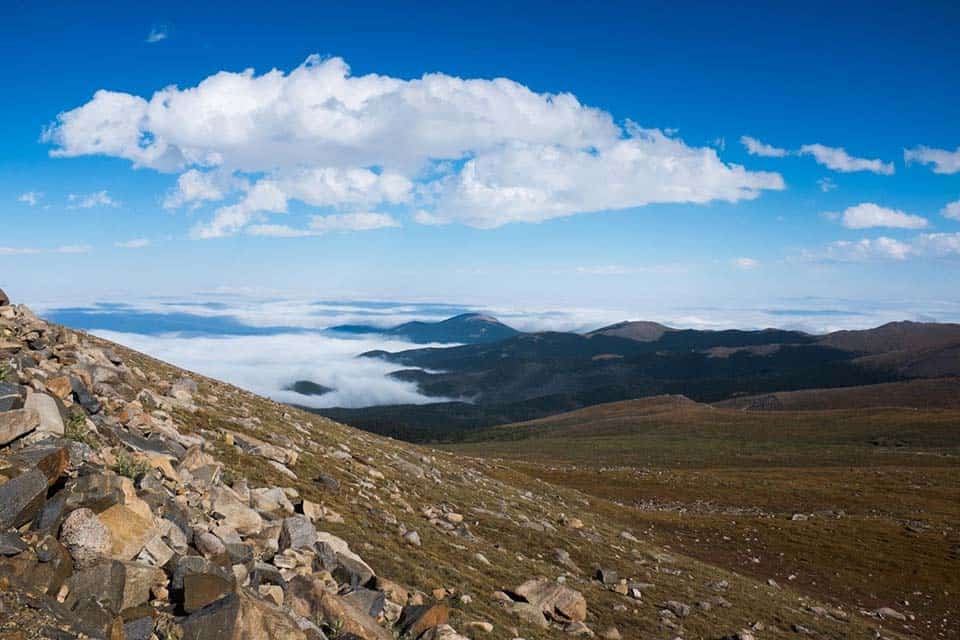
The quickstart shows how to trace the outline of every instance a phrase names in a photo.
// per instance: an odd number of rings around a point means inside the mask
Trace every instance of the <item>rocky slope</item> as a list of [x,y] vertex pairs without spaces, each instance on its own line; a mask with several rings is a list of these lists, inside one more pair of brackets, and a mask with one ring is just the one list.
[[595,636],[606,638],[900,637],[910,622],[892,608],[868,613],[825,605],[775,583],[762,583],[644,543],[646,532],[625,530],[614,505],[522,476],[493,461],[456,456],[380,438],[183,371],[96,338],[47,323],[22,306],[11,306],[0,294],[0,639],[40,638],[182,639],[199,640],[282,638],[436,639]]

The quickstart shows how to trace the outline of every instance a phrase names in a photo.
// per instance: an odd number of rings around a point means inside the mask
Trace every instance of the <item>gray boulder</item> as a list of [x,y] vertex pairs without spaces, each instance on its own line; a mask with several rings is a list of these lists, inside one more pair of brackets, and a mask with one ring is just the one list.
[[110,554],[112,547],[112,538],[109,529],[99,520],[94,512],[87,508],[80,508],[70,513],[65,520],[61,528],[60,541],[68,550],[79,568],[89,567]]
[[314,546],[318,539],[318,534],[312,522],[307,517],[300,515],[284,518],[280,532],[279,545],[280,552],[289,548],[293,549],[310,548]]

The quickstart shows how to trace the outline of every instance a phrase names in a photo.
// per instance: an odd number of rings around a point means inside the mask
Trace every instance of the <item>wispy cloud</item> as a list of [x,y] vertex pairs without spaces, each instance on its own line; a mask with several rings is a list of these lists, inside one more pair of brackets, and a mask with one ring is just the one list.
[[943,207],[940,212],[942,216],[951,219],[960,221],[960,199],[949,203]]
[[21,194],[18,198],[18,202],[26,204],[30,206],[36,206],[40,201],[43,197],[44,193],[33,191],[29,191]]
[[25,247],[6,247],[0,246],[0,256],[9,256],[28,255],[42,253],[43,250]]
[[924,146],[919,146],[912,149],[904,149],[904,160],[908,163],[918,163],[932,165],[934,173],[943,174],[954,174],[960,172],[960,145],[956,150],[952,151]]
[[854,229],[861,229],[879,227],[910,229],[919,229],[926,228],[929,223],[925,218],[899,210],[880,206],[874,203],[866,202],[849,207],[841,213],[828,213],[824,215],[830,219],[839,219],[845,228]]
[[66,254],[80,254],[92,252],[93,248],[88,245],[62,245],[51,249],[32,247],[0,247],[0,256],[34,255],[47,253]]
[[64,245],[57,247],[53,250],[54,253],[69,254],[81,254],[90,253],[94,250],[90,245],[76,244],[71,245]]
[[761,263],[757,260],[752,258],[746,257],[739,257],[732,261],[734,266],[739,269],[744,270],[751,270],[755,269],[759,267]]
[[144,41],[151,44],[166,40],[170,31],[166,25],[153,25]]
[[150,245],[151,241],[146,238],[137,238],[126,241],[116,242],[114,246],[119,248],[130,249],[137,249],[146,247]]
[[746,148],[749,154],[764,157],[785,157],[789,152],[788,150],[764,143],[757,139],[749,136],[741,136],[740,141]]
[[821,144],[810,144],[801,146],[799,153],[813,156],[818,163],[838,172],[856,172],[865,171],[885,175],[892,175],[896,171],[892,162],[884,162],[878,159],[865,159],[852,156],[843,148],[826,146]]
[[835,262],[862,262],[874,260],[886,260],[903,261],[909,258],[953,258],[960,257],[960,233],[928,233],[918,235],[906,240],[899,240],[887,237],[865,238],[854,241],[841,240],[833,242],[818,250],[800,252],[801,260]]
[[72,193],[68,195],[68,208],[80,208],[87,209],[101,206],[112,207],[118,207],[122,204],[110,196],[106,190],[102,190],[97,192],[86,194],[78,194]]
[[354,213],[334,214],[323,216],[312,216],[307,229],[299,229],[290,227],[286,225],[268,224],[252,225],[247,228],[247,233],[251,235],[278,237],[298,237],[322,235],[333,232],[362,231],[386,228],[401,227],[399,221],[387,214],[372,212],[356,212]]
[[817,180],[817,184],[822,192],[824,193],[836,190],[838,188],[835,182],[829,177],[824,177]]

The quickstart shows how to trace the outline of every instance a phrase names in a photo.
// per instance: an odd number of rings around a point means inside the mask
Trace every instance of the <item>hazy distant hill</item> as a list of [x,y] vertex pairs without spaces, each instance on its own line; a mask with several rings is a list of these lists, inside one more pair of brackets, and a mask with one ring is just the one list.
[[849,351],[870,354],[886,353],[894,351],[917,351],[954,344],[960,345],[960,324],[940,323],[921,323],[905,321],[889,323],[872,329],[840,331],[827,334],[819,338],[819,343]]
[[669,327],[655,322],[643,321],[626,321],[603,327],[586,334],[587,336],[602,335],[625,338],[638,341],[645,342],[654,341],[660,339],[666,332],[675,330]]
[[412,342],[420,344],[433,343],[465,343],[470,344],[496,342],[519,334],[519,332],[491,316],[474,313],[466,313],[438,322],[413,321],[390,328],[377,327],[366,325],[340,325],[329,328],[333,331],[355,334],[377,334],[401,337]]

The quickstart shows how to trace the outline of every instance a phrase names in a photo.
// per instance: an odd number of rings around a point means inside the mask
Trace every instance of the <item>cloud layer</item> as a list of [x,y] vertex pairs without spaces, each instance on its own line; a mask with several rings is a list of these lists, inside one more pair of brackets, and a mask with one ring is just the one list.
[[343,59],[312,57],[289,73],[273,70],[264,74],[220,72],[189,88],[166,87],[148,98],[101,89],[83,106],[60,114],[45,133],[56,157],[103,155],[129,159],[135,166],[180,173],[175,190],[165,199],[168,207],[222,202],[214,217],[194,230],[197,237],[219,237],[267,222],[268,215],[286,213],[292,199],[317,208],[375,211],[383,205],[406,205],[424,223],[460,222],[483,229],[517,221],[534,222],[580,213],[637,207],[652,203],[704,203],[716,200],[732,202],[758,197],[763,190],[784,188],[780,174],[752,171],[722,161],[711,147],[693,147],[662,131],[617,124],[607,112],[581,104],[574,95],[537,93],[511,79],[465,79],[434,73],[411,81],[374,74],[353,77]]

